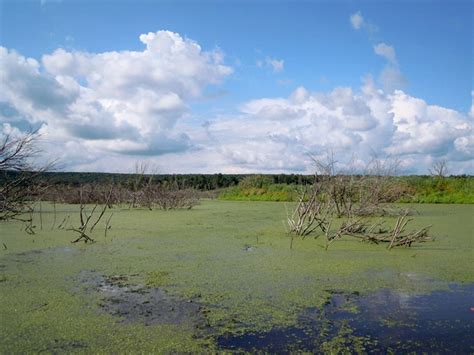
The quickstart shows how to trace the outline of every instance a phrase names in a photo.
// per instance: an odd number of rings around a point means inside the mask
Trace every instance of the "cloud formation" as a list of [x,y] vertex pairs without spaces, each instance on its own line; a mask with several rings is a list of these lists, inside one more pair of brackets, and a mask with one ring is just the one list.
[[361,12],[362,11],[358,11],[350,15],[349,20],[352,27],[356,30],[363,30],[369,34],[370,35],[378,31],[378,27],[373,24],[367,21],[366,21]]
[[274,58],[268,57],[266,57],[264,61],[260,60],[257,60],[257,67],[261,68],[266,67],[270,68],[275,74],[284,70],[284,60],[279,60]]
[[379,43],[374,46],[374,52],[378,55],[384,57],[390,64],[394,65],[398,65],[398,63],[396,55],[395,50],[393,47],[382,42],[383,43]]
[[[189,137],[175,129],[176,123],[187,115],[191,101],[200,97],[206,86],[218,84],[233,71],[224,64],[221,50],[203,51],[196,42],[169,31],[159,31],[155,33],[142,34],[139,39],[146,47],[141,51],[130,51],[95,53],[67,51],[62,48],[42,57],[41,63],[33,59],[24,57],[14,51],[0,47],[0,74],[2,78],[2,90],[0,94],[0,104],[30,124],[42,124],[50,136],[61,142],[72,141],[89,150],[134,154],[156,155],[189,149],[192,144]],[[2,121],[6,122],[12,119],[1,115]]]
[[357,30],[361,29],[361,28],[364,23],[364,19],[360,11],[357,12],[350,15],[350,21],[353,28]]
[[[244,173],[253,172],[312,172],[312,163],[306,153],[320,155],[332,151],[339,162],[353,161],[354,166],[363,167],[375,153],[382,158],[392,157],[400,159],[404,173],[426,173],[436,160],[447,159],[452,173],[474,173],[474,137],[472,129],[474,106],[466,113],[430,104],[399,89],[398,84],[389,90],[389,84],[395,82],[399,73],[397,53],[393,47],[383,42],[374,45],[374,53],[386,59],[386,66],[379,79],[383,88],[368,75],[360,88],[337,87],[327,92],[312,92],[300,86],[287,97],[262,97],[244,102],[229,114],[201,117],[191,111],[191,103],[200,98],[208,85],[218,85],[233,72],[223,61],[223,53],[219,50],[205,51],[195,42],[170,31],[142,34],[139,39],[144,45],[144,50],[99,53],[77,52],[59,49],[37,61],[0,46],[0,76],[2,83],[0,94],[0,136],[8,133],[17,134],[28,126],[39,127],[45,141],[44,149],[51,158],[59,158],[64,170],[93,171],[132,171],[136,160],[145,160],[169,173],[204,172]],[[265,64],[273,70],[284,67],[284,62],[268,58]]]
[[383,87],[387,92],[392,92],[396,89],[399,89],[404,87],[406,83],[406,80],[401,71],[398,62],[397,56],[394,47],[382,42],[374,45],[374,53],[382,57],[387,60],[387,64],[382,71],[379,76],[379,80]]
[[[401,71],[398,61],[395,49],[394,47],[383,42],[373,44],[374,53],[385,59],[387,63],[380,73],[378,79],[385,91],[392,92],[397,89],[402,89],[406,86],[407,81]],[[368,35],[370,41],[373,41],[372,36],[378,29],[376,26],[366,21],[359,10],[358,12],[352,14],[349,19],[351,26],[356,30],[363,29]]]
[[472,121],[467,114],[429,104],[400,90],[388,94],[376,87],[370,76],[357,92],[350,88],[338,87],[327,93],[312,93],[300,86],[288,98],[264,98],[250,101],[242,104],[239,115],[216,120],[206,126],[206,137],[195,138],[207,147],[200,154],[208,154],[225,172],[259,172],[298,171],[311,172],[312,164],[306,153],[323,155],[330,151],[334,152],[336,159],[342,163],[352,160],[355,165],[361,168],[375,155],[381,158],[393,157],[400,160],[403,173],[427,173],[432,164],[439,159],[448,159],[453,172],[465,173],[473,171],[473,148]]
[[271,66],[272,70],[275,72],[279,72],[283,71],[284,67],[284,60],[279,60],[272,58],[266,58],[266,61],[269,66]]

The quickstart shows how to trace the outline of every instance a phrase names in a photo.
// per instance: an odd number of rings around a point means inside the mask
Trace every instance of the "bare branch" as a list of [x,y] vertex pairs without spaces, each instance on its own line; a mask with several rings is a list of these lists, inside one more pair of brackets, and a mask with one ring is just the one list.
[[447,161],[445,160],[441,160],[435,163],[434,163],[431,169],[429,169],[430,174],[435,177],[440,178],[442,178],[448,175],[448,170]]

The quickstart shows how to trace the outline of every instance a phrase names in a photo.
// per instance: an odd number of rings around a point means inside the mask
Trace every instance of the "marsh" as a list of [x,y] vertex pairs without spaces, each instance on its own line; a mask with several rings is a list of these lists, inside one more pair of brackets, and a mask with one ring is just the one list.
[[[70,214],[72,224],[78,216],[78,205],[56,205],[56,218],[52,205],[44,203],[42,211],[42,229],[37,225],[34,236],[25,234],[19,221],[1,224],[1,236],[5,246],[0,255],[1,324],[0,349],[3,353],[45,352],[123,352],[139,350],[145,352],[253,351],[288,352],[296,349],[311,351],[418,351],[422,349],[468,352],[473,350],[470,337],[474,326],[473,267],[473,205],[412,205],[418,213],[414,223],[418,226],[432,224],[435,241],[412,247],[388,250],[384,247],[343,238],[326,251],[322,239],[297,239],[290,251],[290,239],[282,227],[286,216],[284,203],[205,200],[190,210],[154,210],[114,207],[110,230],[104,235],[103,226],[94,230],[95,244],[71,243],[71,232],[52,227],[54,218],[60,220]],[[384,217],[390,222],[396,217]]]

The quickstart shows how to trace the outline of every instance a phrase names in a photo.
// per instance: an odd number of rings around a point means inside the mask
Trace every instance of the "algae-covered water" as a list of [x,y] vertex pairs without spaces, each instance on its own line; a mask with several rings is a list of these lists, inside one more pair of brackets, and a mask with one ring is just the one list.
[[[93,244],[70,244],[77,235],[57,227],[68,214],[70,223],[77,226],[79,206],[58,204],[56,216],[52,205],[42,204],[42,217],[35,215],[36,235],[28,235],[20,222],[1,223],[0,231],[0,353],[51,352],[159,352],[248,351],[288,352],[298,350],[314,352],[323,351],[376,352],[397,351],[474,352],[472,337],[474,326],[474,264],[473,205],[409,205],[418,211],[414,216],[413,228],[431,224],[435,241],[410,248],[387,251],[383,245],[371,245],[347,239],[336,242],[325,252],[323,238],[295,240],[292,250],[284,225],[286,215],[284,203],[205,201],[193,209],[184,211],[132,210],[117,207],[112,209],[111,228],[105,237],[103,222],[92,233],[97,242]],[[387,223],[393,223],[395,218],[386,217]]]

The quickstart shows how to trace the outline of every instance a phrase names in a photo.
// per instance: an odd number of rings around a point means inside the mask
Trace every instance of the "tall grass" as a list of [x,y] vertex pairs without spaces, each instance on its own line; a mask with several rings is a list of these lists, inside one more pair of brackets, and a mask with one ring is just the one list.
[[[392,181],[392,189],[398,192],[393,196],[398,196],[391,202],[410,203],[447,203],[474,204],[474,177],[470,176],[454,176],[439,178],[428,176],[405,176],[401,177],[394,177]],[[296,201],[298,194],[296,193],[297,185],[291,184],[272,184],[262,180],[258,180],[251,183],[247,182],[222,190],[218,198],[222,200],[255,201]]]
[[254,187],[246,187],[236,186],[225,189],[219,194],[219,199],[224,200],[253,201],[293,201],[297,199],[296,187],[295,185],[277,184],[271,184],[260,188]]
[[474,203],[474,177],[470,176],[454,176],[442,178],[436,178],[424,176],[412,176],[408,177],[403,177],[399,179],[406,183],[412,193],[402,198],[397,202],[428,203],[453,203],[470,204]]

